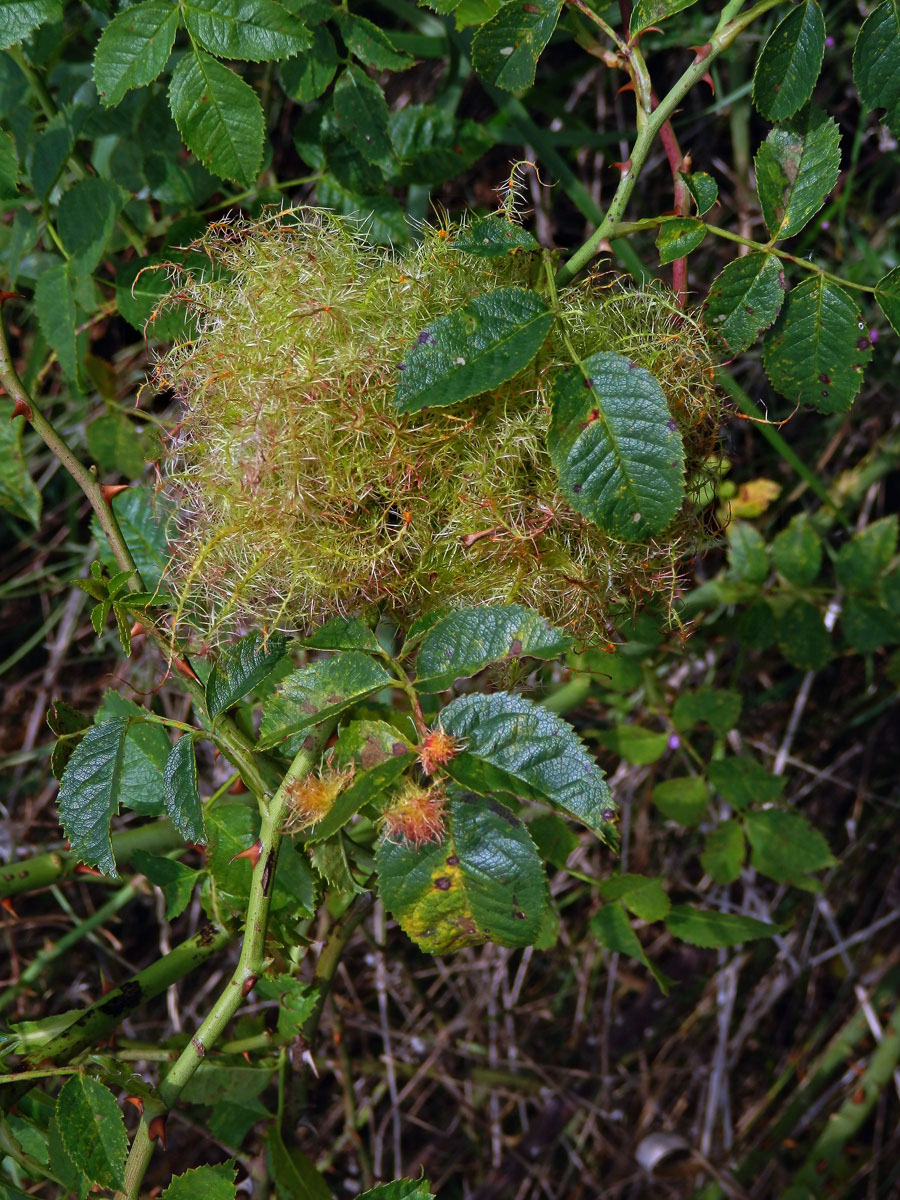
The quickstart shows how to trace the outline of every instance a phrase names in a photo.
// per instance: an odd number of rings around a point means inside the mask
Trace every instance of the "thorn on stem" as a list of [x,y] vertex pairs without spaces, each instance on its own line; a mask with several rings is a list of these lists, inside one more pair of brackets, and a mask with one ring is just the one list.
[[229,865],[239,859],[250,859],[251,866],[254,870],[261,856],[263,847],[261,839],[257,839],[251,846],[235,855],[230,861]]
[[13,411],[10,417],[10,422],[19,416],[24,416],[29,421],[33,421],[33,413],[29,405],[22,398],[16,398]]
[[144,1106],[142,1098],[135,1095],[127,1095],[124,1099],[124,1103],[131,1104],[138,1110],[139,1114],[143,1114]]
[[186,659],[173,658],[172,664],[176,671],[186,677],[200,683],[199,678],[189,664]]
[[148,1129],[148,1136],[151,1142],[159,1141],[163,1151],[167,1150],[166,1121],[165,1115],[158,1115],[149,1122]]
[[256,985],[257,980],[257,976],[249,976],[243,981],[241,992],[242,998],[246,998]]
[[113,497],[123,491],[129,490],[130,485],[124,484],[118,485],[101,485],[100,490],[102,498],[107,504],[111,504]]
[[103,873],[97,869],[84,863],[78,863],[74,869],[74,874],[79,875],[85,875],[101,878],[105,877]]
[[20,293],[0,290],[0,307],[8,301],[8,300],[16,298],[21,299],[25,299]]
[[11,915],[14,919],[18,919],[18,914],[14,907],[10,897],[3,897],[0,901],[0,906]]

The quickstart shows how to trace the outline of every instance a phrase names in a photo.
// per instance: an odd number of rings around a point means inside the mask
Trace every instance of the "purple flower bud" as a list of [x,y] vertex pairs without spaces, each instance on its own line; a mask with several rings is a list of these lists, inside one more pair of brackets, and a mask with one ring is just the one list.
[[869,339],[872,344],[877,344],[880,335],[878,329],[872,328],[869,332]]
[[668,739],[668,748],[671,750],[675,750],[679,748],[681,744],[680,738],[677,733],[672,733]]
[[830,222],[827,220],[823,220],[821,223],[822,230],[826,230],[830,228]]
[[834,36],[828,35],[825,40],[825,46],[830,49],[835,45],[835,41]]

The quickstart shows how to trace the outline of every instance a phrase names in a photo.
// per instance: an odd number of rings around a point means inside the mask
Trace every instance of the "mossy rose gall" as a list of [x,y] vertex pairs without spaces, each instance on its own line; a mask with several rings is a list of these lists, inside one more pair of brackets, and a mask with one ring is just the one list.
[[393,401],[400,362],[435,320],[493,289],[536,286],[541,261],[532,253],[485,259],[454,249],[455,230],[426,228],[416,247],[401,256],[368,246],[356,224],[323,212],[303,209],[212,228],[198,244],[212,266],[203,277],[180,281],[179,294],[196,315],[197,337],[173,348],[155,367],[156,385],[173,390],[183,407],[167,447],[166,484],[178,507],[170,576],[180,597],[177,616],[216,633],[240,623],[294,631],[314,626],[329,616],[376,608],[401,624],[433,607],[517,602],[583,634],[604,626],[612,614],[653,595],[674,594],[678,556],[697,539],[698,515],[689,500],[661,536],[642,544],[621,542],[603,532],[565,502],[545,443],[550,420],[546,378],[566,353],[563,340],[581,356],[613,350],[655,374],[683,440],[688,494],[715,442],[719,414],[702,327],[661,286],[635,292],[616,280],[591,280],[559,295],[560,323],[531,364],[491,392],[447,407],[402,415]]

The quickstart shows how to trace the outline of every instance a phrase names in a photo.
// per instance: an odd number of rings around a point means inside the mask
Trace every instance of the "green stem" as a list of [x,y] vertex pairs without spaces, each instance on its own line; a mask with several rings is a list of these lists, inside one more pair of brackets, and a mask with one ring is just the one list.
[[314,767],[334,725],[334,720],[318,726],[307,738],[268,804],[262,803],[262,819],[257,845],[258,857],[253,868],[243,940],[237,965],[226,986],[191,1040],[173,1064],[158,1087],[160,1106],[146,1106],[125,1167],[126,1188],[117,1194],[117,1200],[137,1200],[153,1149],[149,1126],[154,1119],[171,1109],[209,1051],[214,1047],[264,967],[265,938],[284,814],[291,786],[306,776]]
[[653,144],[662,127],[669,119],[686,94],[707,74],[711,63],[732,44],[742,31],[758,18],[776,6],[782,0],[763,0],[728,23],[715,33],[711,39],[639,129],[628,162],[623,166],[621,179],[605,216],[595,232],[569,259],[559,270],[556,280],[559,287],[569,283],[591,260],[622,218]]
[[[74,876],[80,860],[70,851],[60,850],[0,866],[0,899],[48,887]],[[154,854],[162,854],[184,844],[182,838],[167,819],[127,829],[112,836],[113,853],[119,865],[127,864],[136,851],[141,850]],[[111,882],[104,875],[103,882]]]
[[[49,1063],[69,1064],[86,1050],[108,1038],[113,1029],[136,1010],[188,974],[232,941],[234,934],[209,924],[192,937],[81,1012],[74,1014],[74,1020],[58,1034],[48,1040],[41,1039],[25,1056],[25,1067],[40,1068]],[[18,1083],[5,1085],[0,1082],[0,1111],[8,1111],[31,1086],[27,1079]]]

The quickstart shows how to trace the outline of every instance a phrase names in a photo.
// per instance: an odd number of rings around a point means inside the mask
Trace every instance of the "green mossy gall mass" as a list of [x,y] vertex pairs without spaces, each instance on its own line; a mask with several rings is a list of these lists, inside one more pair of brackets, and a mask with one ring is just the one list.
[[487,259],[453,247],[454,229],[426,229],[417,246],[401,256],[368,246],[357,224],[303,208],[248,223],[216,225],[198,245],[211,266],[201,278],[179,279],[178,298],[194,310],[197,338],[174,347],[156,366],[156,386],[174,391],[182,407],[168,448],[167,487],[179,506],[170,576],[180,595],[179,616],[214,634],[241,623],[293,631],[311,628],[330,616],[377,608],[402,624],[435,606],[521,603],[574,632],[587,633],[648,594],[672,594],[678,556],[697,539],[698,516],[689,499],[653,541],[624,542],[605,533],[564,499],[546,443],[550,420],[550,380],[572,351],[583,358],[598,352],[619,353],[656,376],[684,446],[688,497],[715,441],[718,415],[707,346],[697,324],[662,287],[636,292],[609,277],[569,289],[559,296],[559,315],[536,357],[516,374],[483,393],[443,407],[403,413],[395,402],[402,365],[440,319],[494,290],[540,287],[539,257],[527,251]]

